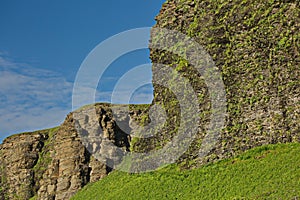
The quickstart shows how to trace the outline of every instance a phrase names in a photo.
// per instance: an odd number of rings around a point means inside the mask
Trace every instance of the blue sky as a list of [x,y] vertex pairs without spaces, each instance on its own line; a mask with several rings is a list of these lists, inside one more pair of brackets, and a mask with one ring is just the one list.
[[[139,0],[91,1],[50,0],[46,1],[34,0],[19,1],[11,0],[0,0],[0,7],[0,125],[0,141],[9,135],[15,133],[52,127],[60,124],[64,119],[67,113],[71,111],[72,93],[73,85],[77,72],[86,56],[101,42],[116,34],[130,29],[153,26],[155,23],[154,19],[163,4],[164,0],[143,1]],[[110,101],[112,89],[120,77],[134,67],[150,62],[148,49],[144,49],[126,54],[117,59],[105,72],[96,96],[96,101]],[[152,98],[152,85],[146,85],[136,92],[132,98],[131,103],[150,103]],[[149,80],[150,67],[140,75]]]

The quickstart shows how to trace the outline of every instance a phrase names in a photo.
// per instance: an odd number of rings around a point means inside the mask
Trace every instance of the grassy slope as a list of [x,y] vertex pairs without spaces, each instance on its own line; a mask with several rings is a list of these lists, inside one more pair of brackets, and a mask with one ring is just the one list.
[[141,174],[129,174],[122,172],[113,172],[109,176],[98,182],[87,186],[79,192],[72,198],[73,200],[90,199],[296,199],[300,198],[300,144],[293,143],[287,144],[271,145],[255,148],[235,158],[221,161],[217,163],[208,165],[201,168],[187,171],[180,171],[178,166],[172,165],[154,172],[150,172]]

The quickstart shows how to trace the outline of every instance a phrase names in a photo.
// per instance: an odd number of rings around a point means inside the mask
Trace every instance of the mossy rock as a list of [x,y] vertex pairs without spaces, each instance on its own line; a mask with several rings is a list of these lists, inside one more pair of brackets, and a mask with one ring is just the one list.
[[[226,123],[221,135],[221,139],[208,157],[203,159],[199,163],[216,160],[221,158],[233,156],[253,147],[271,143],[300,142],[300,136],[300,60],[299,56],[300,48],[300,14],[299,1],[295,0],[286,1],[266,0],[261,1],[245,0],[228,1],[218,0],[196,0],[192,1],[170,0],[164,4],[160,14],[156,17],[157,23],[154,27],[176,30],[192,38],[200,44],[212,58],[220,72],[225,86],[227,102],[227,114]],[[179,162],[196,159],[203,138],[206,134],[206,127],[210,120],[210,106],[209,92],[202,77],[191,64],[179,56],[165,50],[151,49],[151,58],[153,63],[165,64],[179,72],[183,76],[188,78],[198,97],[201,119],[199,126],[199,133],[186,154],[182,156]],[[167,88],[154,84],[154,103],[163,105],[168,113],[167,124],[160,133],[156,133],[154,138],[135,141],[133,149],[142,151],[146,149],[150,151],[159,148],[171,139],[180,125],[178,118],[180,111],[175,95]],[[164,72],[160,65],[153,64],[153,76]],[[152,43],[156,37],[152,35]]]

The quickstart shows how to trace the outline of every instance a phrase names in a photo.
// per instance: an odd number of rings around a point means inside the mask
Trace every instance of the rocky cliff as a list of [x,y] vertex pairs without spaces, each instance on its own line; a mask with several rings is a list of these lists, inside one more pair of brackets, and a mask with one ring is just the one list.
[[[1,179],[0,186],[1,190],[1,199],[29,199],[32,197],[48,200],[68,199],[81,188],[90,182],[94,182],[104,177],[111,171],[113,166],[107,164],[108,160],[101,160],[101,162],[91,155],[93,147],[106,155],[110,148],[101,149],[101,145],[105,139],[126,151],[129,147],[128,135],[118,127],[108,104],[96,104],[95,106],[90,105],[69,114],[61,126],[51,129],[29,133],[24,133],[6,138],[0,146],[0,151],[1,169],[0,173]],[[124,106],[118,105],[113,114],[118,115],[118,123],[126,124],[129,128],[129,114],[123,112]],[[88,129],[89,138],[93,138],[91,134],[96,134],[98,141],[90,141],[91,147],[82,143],[84,131],[91,125],[93,130],[97,130],[96,133]],[[139,108],[135,110],[131,111],[132,115],[137,112],[141,112]]]
[[[205,79],[188,60],[165,49],[155,49],[155,42],[164,40],[165,43],[174,43],[174,38],[169,37],[161,38],[157,32],[153,31],[150,45],[153,64],[153,78],[158,80],[165,71],[158,63],[166,65],[187,79],[197,97],[196,103],[199,108],[199,124],[197,124],[197,133],[187,151],[176,162],[184,168],[195,167],[205,163],[229,157],[256,146],[275,143],[300,142],[300,64],[299,60],[300,28],[300,14],[299,1],[295,0],[284,1],[270,0],[238,0],[234,1],[210,0],[168,0],[163,6],[157,20],[156,28],[164,28],[175,30],[192,38],[210,55],[221,75],[226,97],[226,105],[225,122],[216,143],[205,156],[199,156],[203,140],[208,134],[207,127],[211,121],[213,96],[206,84]],[[108,141],[126,152],[152,152],[162,148],[178,134],[182,121],[180,100],[176,96],[172,89],[185,91],[179,84],[173,84],[170,89],[154,82],[154,99],[153,104],[160,105],[165,109],[167,118],[162,129],[152,129],[151,138],[130,138],[126,133],[130,132],[137,136],[141,130],[130,122],[135,119],[145,126],[151,121],[147,113],[150,106],[132,106],[129,115],[122,109],[127,106],[119,106],[114,116],[109,104],[98,104],[94,107],[89,106],[69,114],[63,124],[57,128],[12,136],[4,140],[0,148],[1,172],[0,199],[28,199],[32,197],[39,199],[68,199],[87,183],[96,181],[107,175],[113,166],[122,161],[117,158],[114,163],[104,158],[96,159],[97,154],[90,155],[95,152],[114,156],[114,151],[109,147],[103,148]],[[74,119],[76,113],[80,115]],[[139,163],[143,166],[143,160]]]
[[[226,93],[226,117],[224,127],[220,134],[218,141],[205,157],[199,157],[199,151],[201,144],[207,134],[207,128],[211,120],[212,108],[212,102],[215,98],[205,82],[208,77],[196,70],[194,65],[187,58],[193,49],[187,46],[182,46],[183,41],[173,36],[167,36],[161,37],[161,31],[157,30],[152,33],[151,56],[153,64],[153,78],[158,77],[166,71],[161,64],[167,65],[189,81],[197,97],[200,110],[200,120],[198,133],[189,149],[178,161],[184,163],[187,168],[211,161],[229,157],[251,148],[265,144],[288,142],[300,142],[300,59],[299,55],[300,33],[300,14],[299,1],[295,0],[286,1],[268,0],[259,1],[253,0],[217,1],[205,0],[168,0],[163,6],[160,13],[156,18],[157,22],[155,28],[175,30],[191,38],[197,43],[202,46],[205,52],[210,56],[221,75]],[[154,83],[154,103],[163,105],[166,109],[169,117],[167,126],[154,138],[141,140],[132,145],[139,152],[150,146],[153,150],[172,139],[174,134],[180,126],[180,102],[173,91],[166,87]],[[155,49],[162,43],[167,45],[172,43],[174,47]],[[177,83],[173,83],[173,90],[180,90],[185,89]],[[179,57],[179,52],[183,52]]]

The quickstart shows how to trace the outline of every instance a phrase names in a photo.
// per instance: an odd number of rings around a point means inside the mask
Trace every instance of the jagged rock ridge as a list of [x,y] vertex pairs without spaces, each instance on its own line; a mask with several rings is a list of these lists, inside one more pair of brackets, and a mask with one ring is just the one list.
[[[112,165],[107,165],[108,160],[97,160],[92,154],[94,148],[104,155],[112,153],[109,148],[101,149],[101,144],[106,141],[123,149],[128,152],[129,146],[128,135],[118,127],[109,105],[107,104],[97,104],[95,105],[87,106],[69,114],[62,125],[57,128],[12,136],[4,140],[0,147],[1,175],[1,199],[28,199],[34,196],[38,199],[48,200],[52,199],[59,200],[68,199],[89,182],[94,182],[106,176],[112,169]],[[129,114],[123,111],[124,106],[118,105],[114,112],[118,117],[119,123],[126,124],[129,128]],[[91,124],[94,131],[88,130],[89,138],[97,138],[97,142],[91,141],[87,144],[83,145],[84,137],[84,132],[83,127],[87,129]],[[132,114],[137,113],[132,110]]]

